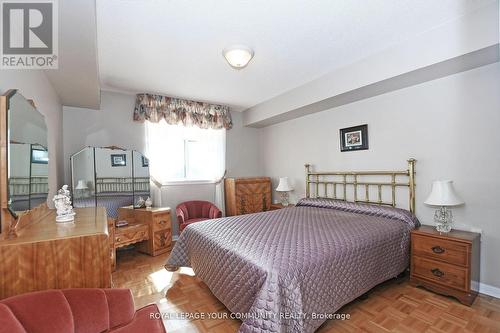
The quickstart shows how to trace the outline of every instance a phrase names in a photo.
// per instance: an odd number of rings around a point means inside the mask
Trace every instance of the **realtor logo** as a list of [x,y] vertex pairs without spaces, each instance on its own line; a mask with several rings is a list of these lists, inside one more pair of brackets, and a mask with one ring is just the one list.
[[57,26],[57,5],[56,0],[33,0],[29,1],[0,0],[1,36],[1,69],[58,69],[57,55],[58,51]]

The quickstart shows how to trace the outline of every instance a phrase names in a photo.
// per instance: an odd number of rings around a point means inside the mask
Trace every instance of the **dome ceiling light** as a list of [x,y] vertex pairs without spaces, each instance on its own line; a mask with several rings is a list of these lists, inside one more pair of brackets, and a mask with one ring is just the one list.
[[224,57],[231,67],[235,69],[241,69],[247,66],[251,59],[253,58],[254,54],[253,50],[246,46],[240,45],[234,45],[224,49],[222,53]]

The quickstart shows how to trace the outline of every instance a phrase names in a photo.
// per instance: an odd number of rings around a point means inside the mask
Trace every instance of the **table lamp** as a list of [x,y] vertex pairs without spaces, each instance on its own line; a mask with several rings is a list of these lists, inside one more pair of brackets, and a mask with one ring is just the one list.
[[282,205],[286,207],[287,206],[289,205],[289,192],[293,190],[293,188],[290,184],[288,180],[288,177],[281,177],[279,181],[279,185],[276,189],[277,192],[280,192],[281,200]]
[[88,188],[87,184],[85,180],[79,180],[76,187],[75,186],[75,191],[79,190],[77,191],[79,192],[81,196],[79,197],[85,197],[85,193],[88,189]]
[[446,233],[451,231],[453,220],[452,210],[447,207],[462,205],[464,202],[455,191],[452,180],[439,180],[433,182],[431,193],[424,203],[431,206],[436,206],[441,207],[436,210],[434,217],[437,231]]

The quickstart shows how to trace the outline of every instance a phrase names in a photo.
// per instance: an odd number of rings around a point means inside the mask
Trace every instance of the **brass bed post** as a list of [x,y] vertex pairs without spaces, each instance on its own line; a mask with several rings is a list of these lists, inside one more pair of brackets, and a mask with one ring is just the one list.
[[347,178],[346,174],[343,174],[343,197],[344,195],[343,200],[346,201],[347,201],[347,188],[346,190],[347,182]]
[[306,178],[306,198],[309,198],[310,196],[310,191],[309,186],[310,188],[309,180],[310,168],[310,164],[305,164]]
[[396,174],[392,173],[394,174],[391,174],[391,179],[392,179],[391,183],[392,191],[392,206],[395,207],[396,205]]
[[357,189],[358,184],[357,179],[357,175],[355,174],[353,175],[354,179],[353,185],[354,187],[354,202],[358,202]]
[[318,198],[319,196],[319,175],[316,175],[315,178],[315,198]]
[[415,197],[415,167],[416,159],[412,158],[411,157],[408,161],[408,166],[409,186],[409,193],[410,191],[409,198],[409,206],[410,210],[414,215],[415,213],[416,208]]

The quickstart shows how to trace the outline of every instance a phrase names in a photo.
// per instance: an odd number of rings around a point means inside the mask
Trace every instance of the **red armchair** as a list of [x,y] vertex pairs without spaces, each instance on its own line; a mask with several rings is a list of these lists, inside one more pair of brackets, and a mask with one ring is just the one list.
[[181,233],[189,224],[205,220],[218,218],[222,217],[222,212],[213,204],[207,201],[190,201],[179,204],[176,208],[176,214],[179,225]]
[[160,314],[156,305],[152,304],[135,311],[131,292],[127,289],[66,289],[64,290],[49,290],[29,293],[8,298],[0,301],[0,333],[87,333],[110,332],[122,333],[151,332],[166,333]]

